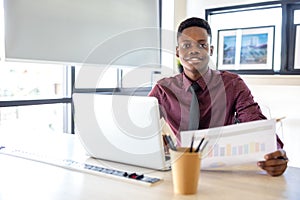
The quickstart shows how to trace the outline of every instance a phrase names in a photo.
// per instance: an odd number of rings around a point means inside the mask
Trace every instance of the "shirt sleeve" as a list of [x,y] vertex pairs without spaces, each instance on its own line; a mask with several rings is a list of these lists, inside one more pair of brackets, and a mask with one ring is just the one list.
[[161,100],[162,92],[158,84],[156,84],[149,93],[148,96],[156,97],[158,99],[158,103],[161,104]]
[[235,108],[238,120],[241,122],[245,122],[263,119],[267,119],[266,118],[262,113],[260,108],[257,102],[255,102],[250,90],[245,83],[239,76],[236,81],[234,87]]
[[160,117],[162,117],[166,118],[166,115],[164,111],[163,104],[164,103],[163,99],[164,93],[162,87],[158,84],[156,84],[149,93],[148,96],[156,97],[158,100],[158,102],[160,107],[159,111],[160,109]]

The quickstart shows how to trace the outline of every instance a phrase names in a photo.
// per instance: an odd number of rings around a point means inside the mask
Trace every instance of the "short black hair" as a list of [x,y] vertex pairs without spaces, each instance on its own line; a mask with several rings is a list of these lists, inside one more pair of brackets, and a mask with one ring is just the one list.
[[191,18],[189,18],[181,22],[178,28],[177,36],[177,40],[185,29],[187,28],[196,26],[197,27],[204,28],[207,32],[210,37],[210,41],[212,37],[211,30],[209,23],[205,20],[201,18],[193,17]]

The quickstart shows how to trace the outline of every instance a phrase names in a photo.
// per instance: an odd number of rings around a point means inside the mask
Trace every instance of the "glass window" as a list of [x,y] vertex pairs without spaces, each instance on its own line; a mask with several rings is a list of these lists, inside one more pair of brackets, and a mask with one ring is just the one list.
[[122,78],[122,87],[127,88],[131,88],[136,87],[140,88],[145,87],[151,87],[153,83],[151,79],[152,77],[150,75],[153,70],[153,69],[145,67],[140,67],[136,68],[131,68],[123,69]]
[[300,10],[295,10],[294,13],[294,24],[300,24]]
[[[34,131],[36,130],[45,131],[66,132],[71,133],[71,108],[70,104],[61,103],[63,98],[70,98],[71,94],[71,84],[67,84],[71,81],[70,68],[59,65],[24,63],[1,62],[0,69],[0,131],[16,131],[20,130],[27,131]],[[34,100],[39,100],[44,102],[46,104],[36,105],[35,104]],[[19,103],[27,101],[28,106],[23,106]],[[52,104],[48,104],[51,99],[59,103]]]
[[56,132],[60,133],[64,132],[64,113],[66,108],[66,104],[50,104],[46,105],[37,105],[27,106],[5,107],[0,107],[0,132],[25,132],[23,133],[30,132],[41,132],[39,133],[48,132]]
[[65,74],[66,68],[61,66],[40,64],[18,63],[9,63],[1,63],[0,68],[0,100],[4,100],[6,101],[11,100],[46,99],[63,98],[69,96],[67,90],[71,90],[66,87],[65,79]]
[[296,69],[300,69],[300,26],[299,24],[296,28],[296,36],[295,49],[295,53],[294,68]]
[[119,71],[116,67],[111,67],[91,66],[76,66],[75,75],[75,88],[78,89],[83,89],[87,88],[91,89],[100,88],[114,88],[118,87],[118,83]]

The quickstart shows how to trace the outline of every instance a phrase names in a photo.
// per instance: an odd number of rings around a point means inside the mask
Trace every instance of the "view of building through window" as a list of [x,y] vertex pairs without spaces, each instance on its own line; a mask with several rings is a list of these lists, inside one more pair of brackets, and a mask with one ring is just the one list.
[[[65,74],[66,67],[41,64],[15,63],[2,62],[0,66],[0,101],[4,102],[13,102],[17,105],[17,101],[32,100],[57,99],[67,97],[66,77]],[[65,122],[63,118],[68,110],[66,104],[58,103],[56,104],[28,105],[24,106],[0,107],[0,131],[5,130],[16,131],[21,130],[21,131],[29,129],[29,131],[39,130],[46,131],[64,132],[64,126],[70,126],[62,123]]]
[[11,63],[3,62],[0,66],[0,100],[9,100],[32,99],[43,99],[60,98],[64,97],[64,73],[65,67],[61,66],[28,63]]
[[63,121],[64,104],[50,104],[48,105],[36,105],[26,106],[4,107],[0,107],[0,132],[21,132],[19,131],[26,132],[63,132],[64,126]]

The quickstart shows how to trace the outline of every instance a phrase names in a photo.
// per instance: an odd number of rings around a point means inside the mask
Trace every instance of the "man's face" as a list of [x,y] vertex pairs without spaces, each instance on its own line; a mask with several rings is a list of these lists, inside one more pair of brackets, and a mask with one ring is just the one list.
[[178,45],[176,49],[176,54],[180,61],[184,69],[186,75],[190,77],[190,75],[197,75],[207,72],[209,59],[213,52],[213,48],[210,44],[210,38],[206,30],[202,28],[198,27],[190,27],[185,29],[184,29],[181,35],[178,39]]

